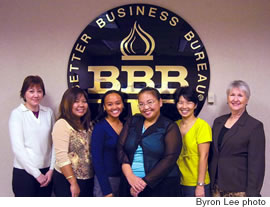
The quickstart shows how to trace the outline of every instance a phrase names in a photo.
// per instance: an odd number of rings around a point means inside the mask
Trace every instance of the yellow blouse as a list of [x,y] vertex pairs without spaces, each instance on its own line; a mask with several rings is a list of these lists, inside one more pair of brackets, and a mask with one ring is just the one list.
[[[185,135],[186,136],[182,137],[183,145],[180,156],[179,157],[177,161],[180,170],[182,175],[181,180],[181,185],[190,186],[196,186],[198,181],[199,161],[199,157],[198,144],[199,144],[212,141],[212,133],[211,128],[207,122],[199,118],[198,117],[196,121],[194,124],[191,128]],[[205,177],[205,184],[209,184],[210,183],[210,179],[208,171],[208,167],[207,170]],[[180,125],[181,120],[177,120],[176,122],[179,127]]]

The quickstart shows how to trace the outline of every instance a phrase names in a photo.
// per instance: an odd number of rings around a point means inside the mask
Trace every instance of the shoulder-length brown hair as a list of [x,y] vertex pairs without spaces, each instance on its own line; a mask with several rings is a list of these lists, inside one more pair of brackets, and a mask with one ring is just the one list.
[[[57,119],[64,119],[77,131],[79,131],[80,126],[79,125],[76,121],[77,120],[76,116],[72,113],[72,107],[76,100],[77,99],[82,95],[84,96],[86,100],[88,100],[87,93],[83,90],[82,89],[77,87],[75,87],[67,89],[63,95],[59,108],[59,118]],[[82,125],[85,130],[87,130],[90,128],[90,124],[91,118],[90,108],[88,107],[87,111],[84,116],[83,116],[80,118],[81,122]]]
[[46,95],[45,88],[43,81],[40,77],[36,75],[36,76],[31,75],[29,76],[28,76],[24,79],[22,87],[20,92],[20,96],[26,103],[25,95],[26,91],[31,87],[36,85],[41,87],[39,88],[41,88],[43,92],[43,96],[45,96]]

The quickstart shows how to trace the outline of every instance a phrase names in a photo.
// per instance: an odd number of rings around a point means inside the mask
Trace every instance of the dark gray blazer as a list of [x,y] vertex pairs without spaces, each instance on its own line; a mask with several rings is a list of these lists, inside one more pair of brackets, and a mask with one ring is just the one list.
[[224,136],[220,151],[218,151],[218,137],[220,132],[230,115],[231,114],[224,115],[215,119],[212,129],[213,135],[213,141],[211,144],[209,159],[209,170],[212,188],[214,186],[215,178],[217,171],[217,182],[220,189],[231,192],[246,192],[246,196],[260,196],[260,192],[263,184],[265,168],[265,137],[263,125],[261,122],[252,117],[245,111],[239,119]]

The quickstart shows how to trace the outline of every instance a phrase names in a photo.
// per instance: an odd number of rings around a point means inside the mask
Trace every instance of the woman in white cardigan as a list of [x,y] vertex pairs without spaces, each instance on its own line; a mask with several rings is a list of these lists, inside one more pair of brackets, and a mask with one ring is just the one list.
[[14,155],[12,184],[13,192],[16,197],[46,197],[51,195],[52,191],[52,185],[51,181],[55,160],[52,144],[51,132],[54,122],[54,116],[52,111],[50,108],[39,105],[45,94],[45,90],[43,80],[38,76],[27,76],[24,81],[21,89],[20,96],[24,99],[24,104],[21,104],[11,112],[9,123],[9,131],[11,140],[11,144]]

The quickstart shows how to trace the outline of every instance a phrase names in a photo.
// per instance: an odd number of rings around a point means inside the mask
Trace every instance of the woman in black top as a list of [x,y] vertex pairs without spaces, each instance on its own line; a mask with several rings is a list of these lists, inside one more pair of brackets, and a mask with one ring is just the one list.
[[160,114],[160,108],[162,105],[162,101],[159,92],[153,88],[147,87],[142,89],[138,95],[138,104],[141,114],[133,116],[125,125],[120,135],[118,145],[118,158],[122,166],[123,175],[120,190],[120,196],[179,196],[180,171],[176,163],[182,147],[181,135],[178,126],[173,122]]

